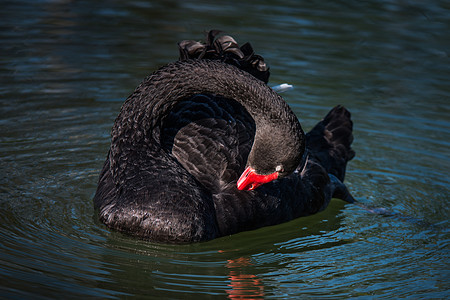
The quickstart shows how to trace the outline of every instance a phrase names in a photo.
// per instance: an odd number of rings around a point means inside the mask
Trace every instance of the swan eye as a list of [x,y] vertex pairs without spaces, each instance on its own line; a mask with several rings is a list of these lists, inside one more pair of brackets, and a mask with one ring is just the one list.
[[278,165],[275,170],[277,172],[283,172],[284,170],[282,165]]

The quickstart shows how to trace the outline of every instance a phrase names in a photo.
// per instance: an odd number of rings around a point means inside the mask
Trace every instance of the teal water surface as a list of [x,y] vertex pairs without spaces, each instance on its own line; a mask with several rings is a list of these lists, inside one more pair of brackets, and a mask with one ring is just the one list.
[[[242,1],[226,4],[209,1],[57,1],[5,0],[0,11],[0,112],[0,298],[155,298],[161,296],[178,299],[219,298],[359,298],[363,299],[382,298],[444,299],[450,297],[449,228],[450,65],[449,60],[450,5],[445,1],[260,1]],[[283,94],[307,131],[332,108],[341,103],[353,113],[356,158],[349,163],[346,182],[355,198],[366,204],[384,208],[395,214],[390,217],[375,214],[335,199],[324,212],[283,224],[192,245],[163,245],[138,240],[107,230],[96,218],[92,201],[99,173],[109,147],[109,132],[122,103],[143,78],[159,67],[178,58],[177,42],[186,39],[202,40],[205,31],[214,28],[221,29],[234,36],[240,44],[250,41],[271,67],[271,86],[285,82],[294,85],[294,89]]]

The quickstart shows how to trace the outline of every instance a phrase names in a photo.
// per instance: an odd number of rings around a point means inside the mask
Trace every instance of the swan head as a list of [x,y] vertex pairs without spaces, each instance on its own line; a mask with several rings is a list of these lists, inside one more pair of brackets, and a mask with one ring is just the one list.
[[287,176],[293,173],[302,161],[305,151],[305,145],[303,132],[300,128],[297,135],[298,139],[291,140],[283,133],[286,129],[279,131],[274,127],[269,130],[264,130],[262,133],[257,131],[254,143],[249,155],[246,168],[237,181],[237,188],[240,190],[252,190],[264,184]]

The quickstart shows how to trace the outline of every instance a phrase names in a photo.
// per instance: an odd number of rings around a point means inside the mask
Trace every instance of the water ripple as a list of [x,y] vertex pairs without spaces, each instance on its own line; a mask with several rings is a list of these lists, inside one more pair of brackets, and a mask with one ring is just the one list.
[[[443,1],[381,1],[338,2],[319,7],[315,3],[292,1],[255,4],[246,0],[226,6],[210,1],[188,2],[184,1],[112,1],[108,2],[5,0],[0,11],[0,78],[1,125],[0,138],[0,297],[37,299],[69,297],[122,298],[226,298],[425,298],[444,299],[449,297],[449,183],[450,103],[448,52],[449,8]],[[106,229],[97,219],[92,203],[98,175],[107,153],[110,129],[122,103],[144,77],[163,64],[177,59],[176,41],[198,37],[212,25],[236,36],[239,43],[250,41],[258,53],[264,56],[271,68],[271,84],[287,82],[295,87],[282,95],[308,130],[336,104],[345,105],[353,115],[356,157],[348,164],[346,182],[353,195],[361,202],[393,212],[390,216],[373,214],[360,207],[333,200],[325,212],[278,225],[192,245],[163,245],[134,239]]]

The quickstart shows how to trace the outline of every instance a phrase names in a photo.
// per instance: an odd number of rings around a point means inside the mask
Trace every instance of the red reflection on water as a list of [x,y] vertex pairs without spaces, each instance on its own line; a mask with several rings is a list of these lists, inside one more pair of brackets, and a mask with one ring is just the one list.
[[230,269],[229,276],[230,282],[231,283],[227,285],[231,288],[226,290],[227,296],[231,299],[258,299],[264,297],[264,286],[261,280],[256,277],[258,276],[251,274],[246,274],[240,270],[244,267],[252,265],[250,259],[246,257],[241,257],[233,260],[228,260],[226,267]]

